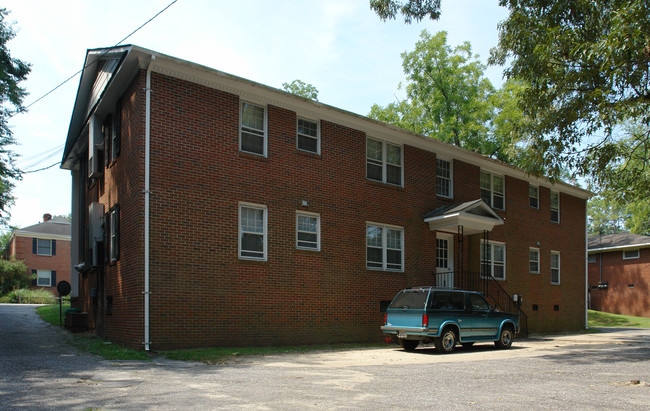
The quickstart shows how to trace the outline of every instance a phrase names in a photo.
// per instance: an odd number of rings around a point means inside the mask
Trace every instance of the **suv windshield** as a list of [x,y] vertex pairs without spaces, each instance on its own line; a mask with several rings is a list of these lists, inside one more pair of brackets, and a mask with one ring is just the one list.
[[429,290],[423,289],[419,289],[415,290],[403,290],[395,297],[390,306],[390,308],[424,309]]

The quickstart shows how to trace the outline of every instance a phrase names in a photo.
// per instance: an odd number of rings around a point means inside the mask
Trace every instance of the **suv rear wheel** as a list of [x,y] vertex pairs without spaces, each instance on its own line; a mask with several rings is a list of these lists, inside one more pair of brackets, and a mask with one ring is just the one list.
[[415,340],[408,340],[403,338],[399,338],[398,340],[400,347],[401,347],[406,351],[414,351],[419,344],[419,341]]
[[434,344],[437,351],[443,353],[449,353],[453,351],[457,342],[457,338],[455,332],[451,328],[447,328],[443,330],[443,331],[440,337],[434,339]]

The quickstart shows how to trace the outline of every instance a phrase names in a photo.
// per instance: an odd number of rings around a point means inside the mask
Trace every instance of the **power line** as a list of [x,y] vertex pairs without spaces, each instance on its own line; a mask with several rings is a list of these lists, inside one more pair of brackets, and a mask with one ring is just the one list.
[[57,165],[61,164],[61,161],[58,162],[53,164],[49,166],[39,169],[35,170],[27,171],[22,172],[22,174],[29,174],[38,172],[46,170],[51,168]]
[[[29,108],[43,99],[52,93],[75,77],[85,69],[89,66],[87,65],[80,70],[76,72],[65,80],[49,91],[28,105],[18,110],[12,114],[7,117],[11,118],[20,113],[25,112]],[[113,46],[108,49],[100,58],[107,54],[111,49],[118,46],[142,28],[156,18],[179,0],[174,0],[164,8],[157,13],[152,17],[129,34]]]

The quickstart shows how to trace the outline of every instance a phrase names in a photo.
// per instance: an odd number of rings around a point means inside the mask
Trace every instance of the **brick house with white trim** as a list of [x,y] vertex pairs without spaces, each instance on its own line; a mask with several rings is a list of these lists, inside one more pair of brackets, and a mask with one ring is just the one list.
[[520,309],[530,332],[578,330],[585,327],[586,191],[574,186],[531,177],[521,170],[466,150],[349,112],[202,66],[135,46],[88,50],[61,165],[72,172],[73,229],[72,260],[80,272],[73,280],[73,304],[88,314],[87,325],[99,334],[134,347],[160,349],[214,346],[299,344],[380,340],[381,311],[398,291],[407,286],[429,285],[482,288],[502,309]]
[[594,236],[588,238],[588,270],[589,308],[599,311],[636,316],[650,317],[650,237],[623,232],[612,234]]
[[45,213],[42,222],[24,228],[14,230],[11,235],[2,255],[5,260],[15,259],[24,261],[27,268],[27,274],[32,276],[31,288],[43,288],[58,296],[56,285],[62,281],[70,281],[71,272],[70,255],[70,245],[71,241],[70,222],[62,218],[52,218],[51,214]]

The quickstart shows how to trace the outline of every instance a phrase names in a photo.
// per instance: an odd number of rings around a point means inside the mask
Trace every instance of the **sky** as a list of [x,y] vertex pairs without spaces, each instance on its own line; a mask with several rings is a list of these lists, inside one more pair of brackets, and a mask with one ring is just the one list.
[[[497,24],[507,18],[507,9],[498,6],[497,0],[442,0],[442,19],[406,25],[401,18],[383,23],[370,9],[368,0],[178,0],[164,12],[120,44],[133,44],[164,54],[183,59],[277,88],[298,78],[318,88],[320,102],[366,116],[373,104],[386,105],[399,97],[398,84],[405,79],[400,53],[413,50],[423,29],[433,33],[448,31],[448,44],[453,47],[467,41],[485,64],[498,38]],[[109,2],[97,0],[5,0],[2,6],[11,12],[7,19],[18,33],[8,44],[11,56],[30,63],[33,71],[22,84],[29,94],[24,101],[29,111],[9,119],[9,125],[18,144],[11,149],[20,155],[17,164],[26,173],[13,192],[17,202],[10,210],[12,226],[22,228],[42,221],[43,214],[68,215],[71,209],[71,177],[69,171],[59,168],[79,81],[79,74],[42,99],[35,101],[82,69],[87,49],[113,46],[170,4],[173,0],[113,0]],[[496,87],[503,83],[501,67],[489,67],[485,74]]]

